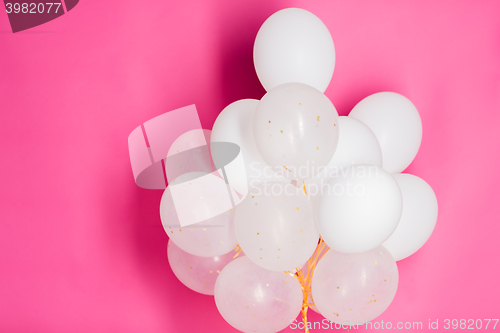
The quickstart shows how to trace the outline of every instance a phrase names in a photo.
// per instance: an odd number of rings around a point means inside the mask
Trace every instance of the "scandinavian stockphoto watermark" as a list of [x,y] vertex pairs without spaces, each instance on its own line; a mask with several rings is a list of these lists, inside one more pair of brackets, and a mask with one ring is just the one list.
[[314,161],[307,160],[305,164],[297,167],[293,166],[276,166],[272,167],[268,165],[263,165],[259,162],[252,162],[250,165],[250,170],[247,171],[249,178],[253,179],[258,178],[268,178],[281,177],[295,179],[306,179],[319,176],[334,178],[342,169],[346,169],[348,168],[337,166],[317,166]]
[[424,326],[422,322],[398,322],[393,324],[392,322],[376,321],[366,321],[361,319],[354,321],[350,320],[345,322],[339,323],[332,322],[325,318],[321,321],[313,321],[307,322],[307,325],[302,322],[297,321],[296,319],[290,323],[289,327],[292,329],[296,329],[303,330],[307,326],[307,329],[327,330],[340,329],[347,329],[354,330],[361,329],[370,330],[389,329],[412,330],[421,330]]
[[[375,322],[360,320],[353,322],[336,323],[332,322],[327,319],[323,319],[322,321],[310,322],[307,323],[307,329],[321,329],[325,330],[342,329],[350,329],[354,330],[361,329],[370,330],[389,329],[412,330],[419,330],[423,329],[423,322],[398,322],[394,324],[391,322],[385,322],[383,321]],[[299,322],[295,320],[288,326],[292,329],[296,329],[303,330],[306,326],[303,322]]]
[[[361,196],[365,194],[366,190],[364,185],[360,180],[371,178],[377,178],[380,170],[377,166],[367,165],[361,165],[343,168],[337,167],[310,167],[304,166],[299,173],[303,178],[299,178],[299,181],[287,179],[287,173],[278,168],[273,168],[269,166],[262,167],[258,162],[253,162],[247,175],[249,180],[250,188],[249,192],[253,195],[290,195],[295,195],[300,192],[304,192],[307,196],[328,195],[336,195]],[[331,181],[337,178],[344,178],[342,182]]]
[[[227,212],[231,214],[232,210],[249,196],[262,195],[285,196],[306,195],[310,198],[322,194],[341,196],[364,196],[366,191],[364,179],[373,179],[379,176],[379,168],[375,166],[361,165],[343,168],[329,167],[318,167],[309,161],[295,169],[298,175],[305,178],[293,179],[287,167],[284,174],[282,168],[274,168],[254,162],[246,166],[240,147],[234,143],[224,142],[212,142],[208,146],[203,130],[193,130],[182,135],[174,142],[167,152],[167,156],[162,162],[162,167],[169,184],[161,204],[168,210],[175,210],[177,219],[169,222],[174,226],[185,227],[203,222],[205,226],[212,226],[212,218]],[[329,182],[337,177],[339,182]]]
[[[307,322],[307,327],[310,331],[311,329],[322,330],[345,329],[355,330],[359,329],[370,330],[384,330],[388,329],[405,330],[421,330],[425,329],[432,330],[438,330],[442,329],[447,330],[465,329],[469,330],[473,329],[480,330],[496,329],[499,319],[430,319],[426,322],[418,321],[394,322],[381,320],[379,321],[369,321],[367,322],[363,320],[351,321],[340,323],[334,323],[325,318],[321,321],[313,321]],[[293,330],[303,330],[306,325],[302,322],[295,319],[288,326]]]

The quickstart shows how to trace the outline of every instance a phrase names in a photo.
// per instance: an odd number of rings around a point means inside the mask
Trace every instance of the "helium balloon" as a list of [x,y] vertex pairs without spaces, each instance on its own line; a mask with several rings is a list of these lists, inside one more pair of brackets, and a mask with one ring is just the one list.
[[375,134],[381,147],[383,160],[383,168],[390,173],[399,173],[408,167],[415,157],[419,149],[422,137],[422,124],[418,111],[411,101],[399,94],[392,92],[381,92],[368,96],[357,104],[348,116],[357,119],[365,123]]
[[[201,222],[191,225],[185,227],[181,227],[170,188],[178,182],[187,181],[203,176],[216,177],[215,175],[194,172],[186,174],[175,179],[175,181],[166,188],[163,194],[160,205],[160,215],[163,227],[170,239],[180,248],[184,251],[192,255],[204,257],[213,257],[222,255],[227,253],[236,247],[237,243],[234,227],[234,213],[233,209],[228,209],[223,213]],[[197,209],[194,213],[204,214],[208,211],[220,208],[208,204],[202,209]],[[193,203],[186,202],[185,206]]]
[[321,189],[331,178],[335,177],[337,172],[341,169],[354,165],[364,164],[371,165],[382,166],[382,154],[380,146],[375,135],[367,125],[353,118],[344,116],[339,116],[339,140],[338,145],[333,157],[325,168],[316,176],[305,181],[308,193],[314,200],[322,193]]
[[234,259],[235,252],[231,251],[225,255],[212,257],[201,257],[192,255],[182,250],[173,242],[169,240],[167,251],[168,260],[171,268],[177,278],[187,287],[199,293],[207,295],[214,295],[214,290],[215,282],[221,270],[230,262]]
[[270,90],[259,103],[255,112],[253,123],[254,136],[257,147],[263,158],[267,163],[276,170],[280,170],[283,175],[291,179],[305,179],[313,177],[321,167],[326,166],[333,156],[336,149],[339,137],[338,114],[330,100],[318,90],[310,86],[299,83],[287,83]]
[[173,142],[168,151],[165,161],[165,174],[169,183],[174,182],[177,177],[194,172],[200,172],[209,173],[213,171],[209,148],[209,144],[212,131],[204,129],[196,129],[186,132],[181,135]]
[[356,119],[344,116],[340,116],[338,121],[339,123],[339,140],[337,148],[334,155],[328,164],[327,169],[334,175],[340,168],[344,168],[353,165],[359,165],[363,164],[370,165],[374,165],[382,167],[382,152],[376,136],[370,128],[362,122]]
[[402,213],[402,198],[400,189],[395,179],[388,173],[379,167],[375,166],[359,165],[343,169],[323,187],[323,194],[319,202],[318,211],[318,222],[320,233],[326,243],[332,250],[347,253],[357,253],[371,250],[381,245],[396,229]]
[[258,265],[269,270],[278,271],[290,271],[295,272],[296,267],[301,267],[312,255],[318,243],[319,235],[313,219],[313,214],[310,202],[302,190],[290,184],[276,183],[269,182],[252,189],[247,197],[236,209],[235,224],[236,235],[239,245],[248,258]]
[[[237,144],[240,147],[243,157],[246,175],[246,179],[233,179],[235,188],[244,187],[239,183],[246,182],[250,186],[254,183],[261,182],[267,180],[277,180],[279,179],[267,164],[263,160],[256,146],[253,136],[253,119],[255,110],[259,101],[252,99],[243,99],[235,102],[226,107],[218,116],[213,126],[211,138],[211,142],[229,142]],[[286,180],[282,176],[281,180]]]
[[214,296],[217,308],[224,319],[233,327],[244,332],[250,332],[269,333],[279,331],[287,327],[296,317],[300,312],[302,306],[303,296],[300,284],[296,278],[282,272],[269,271],[255,264],[245,256],[230,262],[221,272],[216,281]]
[[383,245],[397,261],[405,258],[411,255],[421,248],[429,238],[433,231],[437,220],[438,212],[438,206],[437,199],[433,190],[425,181],[416,176],[408,174],[395,174],[393,178],[397,181],[402,193],[403,203],[403,209],[401,219],[395,231]]
[[268,91],[283,83],[296,82],[304,83],[314,87],[323,93],[329,84],[333,74],[335,62],[335,50],[333,41],[328,29],[320,19],[313,14],[303,9],[295,8],[288,8],[279,11],[270,16],[259,29],[254,46],[254,62],[256,71],[260,81],[264,87]]
[[381,246],[370,251],[357,254],[345,254],[330,250],[317,264],[313,278],[311,288],[315,304],[320,313],[332,322],[350,325],[361,325],[376,318],[388,308],[395,296],[398,284],[398,270],[394,259],[385,247]]

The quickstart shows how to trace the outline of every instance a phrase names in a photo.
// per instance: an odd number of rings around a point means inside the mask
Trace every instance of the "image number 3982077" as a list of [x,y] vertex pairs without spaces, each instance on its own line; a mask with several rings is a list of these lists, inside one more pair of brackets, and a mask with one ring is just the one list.
[[41,1],[31,0],[4,0],[4,4],[13,33],[23,31],[43,24],[53,20],[65,14],[74,8],[78,4],[79,0],[55,0],[55,2],[49,2],[50,0]]

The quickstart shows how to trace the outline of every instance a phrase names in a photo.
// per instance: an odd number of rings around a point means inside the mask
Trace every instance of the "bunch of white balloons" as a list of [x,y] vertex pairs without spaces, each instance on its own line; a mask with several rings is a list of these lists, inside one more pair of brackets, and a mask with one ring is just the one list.
[[[226,107],[217,118],[210,136],[210,142],[229,142],[239,145],[247,177],[236,181],[247,184],[246,198],[236,207],[203,223],[180,228],[168,187],[163,196],[160,209],[162,222],[169,237],[168,258],[173,271],[183,284],[195,291],[214,296],[216,305],[224,319],[235,328],[244,332],[274,332],[284,329],[297,317],[303,306],[303,286],[293,275],[297,269],[308,270],[310,266],[303,267],[316,250],[321,237],[329,248],[317,263],[312,279],[309,306],[332,322],[353,325],[374,319],[387,309],[395,296],[398,284],[398,271],[396,262],[413,254],[428,240],[435,226],[438,210],[436,197],[430,186],[423,180],[413,175],[401,173],[414,159],[421,143],[422,125],[417,108],[404,96],[391,92],[376,93],[360,101],[347,117],[339,117],[334,105],[324,93],[332,77],[335,63],[334,43],[328,29],[319,18],[306,10],[289,8],[277,12],[268,18],[258,32],[254,47],[254,61],[257,74],[267,92],[261,100],[239,100]],[[244,252],[235,258],[235,248]]]

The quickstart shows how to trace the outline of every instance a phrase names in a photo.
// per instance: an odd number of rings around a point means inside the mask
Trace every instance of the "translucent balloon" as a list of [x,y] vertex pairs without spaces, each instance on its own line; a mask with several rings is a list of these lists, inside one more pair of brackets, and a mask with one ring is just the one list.
[[313,213],[307,197],[301,189],[290,184],[274,183],[270,182],[252,189],[246,199],[237,207],[235,221],[236,236],[240,246],[250,260],[262,267],[275,271],[295,271],[296,267],[301,267],[309,258],[315,250],[319,239],[319,235],[313,219]]
[[348,116],[357,119],[365,123],[375,134],[381,147],[383,159],[383,168],[390,173],[397,173],[401,172],[408,167],[415,157],[419,149],[422,137],[422,124],[418,111],[411,101],[399,94],[391,92],[382,92],[368,96],[357,104]]
[[338,114],[334,106],[326,96],[316,89],[308,85],[297,83],[287,83],[270,90],[259,103],[255,112],[254,123],[254,136],[257,147],[263,158],[268,164],[290,179],[308,179],[318,173],[320,167],[324,167],[333,157],[339,139],[338,120]]
[[193,172],[198,172],[209,173],[213,171],[210,155],[210,148],[209,144],[212,131],[204,129],[197,129],[186,132],[178,137],[172,144],[170,147],[165,160],[165,172],[168,182],[170,183],[174,182],[176,178],[185,174]]
[[408,174],[395,174],[393,178],[397,181],[402,193],[403,203],[403,209],[400,221],[395,231],[383,245],[389,251],[396,261],[403,259],[411,255],[421,248],[429,238],[433,231],[438,217],[438,206],[437,199],[433,190],[425,181],[416,176]]
[[359,165],[340,170],[338,176],[330,181],[323,188],[323,194],[319,202],[318,213],[318,222],[320,233],[327,245],[335,251],[347,253],[357,253],[371,250],[381,245],[392,233],[396,229],[402,213],[402,201],[401,192],[397,183],[392,176],[382,169],[376,166]]
[[246,175],[246,179],[233,179],[235,188],[242,188],[240,182],[245,182],[249,185],[267,180],[277,180],[279,179],[267,164],[263,160],[256,146],[253,134],[253,119],[255,110],[259,101],[252,99],[243,99],[235,102],[226,107],[218,116],[213,126],[211,142],[231,142],[236,144],[240,147],[244,161]]
[[167,156],[168,157],[199,147],[206,145],[210,142],[212,131],[205,129],[196,129],[185,132],[181,135],[173,142],[168,151]]
[[[179,280],[187,287],[199,293],[209,295],[214,295],[214,290],[215,282],[220,272],[227,264],[233,260],[236,252],[232,251],[222,256],[208,257],[201,257],[192,255],[182,250],[173,242],[169,240],[167,251],[168,259],[171,269]],[[243,256],[242,252],[239,256]]]
[[330,250],[317,265],[312,281],[312,292],[315,304],[320,313],[332,322],[349,325],[361,325],[376,318],[388,308],[396,293],[398,284],[398,270],[394,259],[384,247],[381,246],[370,251],[357,254],[344,254]]
[[231,262],[223,269],[216,280],[215,293],[215,301],[218,309],[223,318],[232,326],[240,331],[247,332],[269,333],[279,331],[287,327],[296,317],[302,308],[303,295],[301,287],[297,279],[283,272],[269,271],[254,264],[246,257],[241,257]]
[[[160,205],[160,215],[163,227],[170,239],[180,248],[186,252],[196,256],[207,257],[213,257],[222,255],[227,253],[236,247],[237,243],[234,227],[234,213],[233,209],[227,210],[226,212],[201,222],[184,227],[180,226],[179,219],[173,201],[169,185],[163,194]],[[179,181],[187,181],[207,174],[194,172],[186,174],[175,179],[174,184]],[[206,208],[198,210],[201,215],[204,211],[209,211],[214,208],[207,204]],[[208,176],[215,177],[214,175],[208,174]],[[189,202],[184,203],[189,205]]]
[[291,82],[298,82],[310,85],[322,92],[326,90],[332,77],[335,63],[335,52],[333,40],[327,28],[320,19],[313,14],[303,9],[295,8],[286,8],[275,13],[267,19],[261,27],[256,38],[254,48],[254,63],[257,74],[264,88],[268,91],[281,84]]

